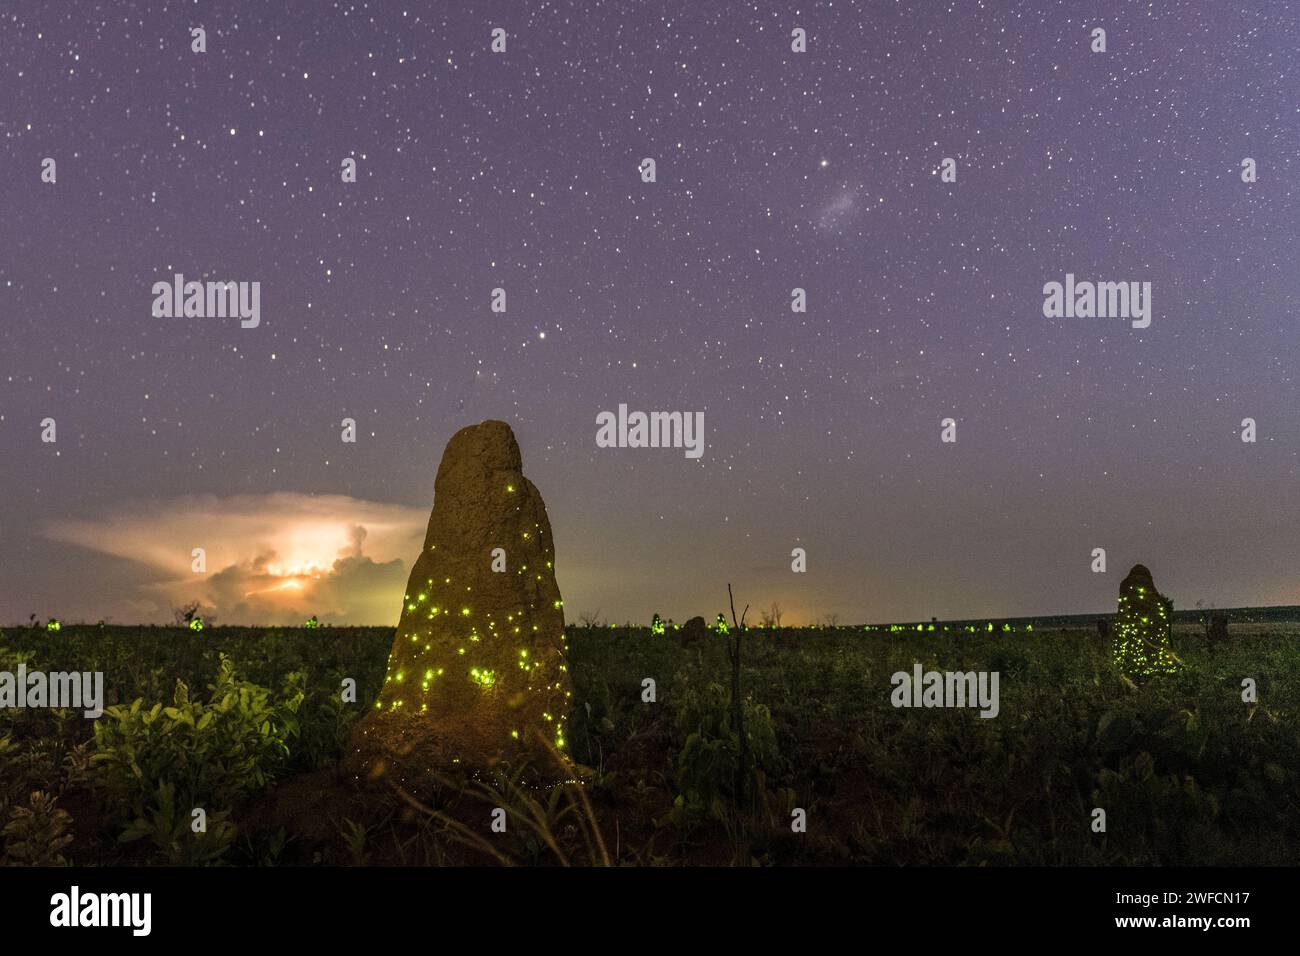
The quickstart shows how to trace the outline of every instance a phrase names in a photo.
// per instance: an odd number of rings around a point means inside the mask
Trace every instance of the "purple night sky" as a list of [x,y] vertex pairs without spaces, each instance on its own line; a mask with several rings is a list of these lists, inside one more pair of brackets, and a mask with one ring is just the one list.
[[[1300,4],[1240,2],[487,3],[55,3],[21,0],[0,9],[0,461],[0,624],[41,616],[128,623],[170,621],[174,605],[199,599],[219,623],[396,623],[405,579],[422,539],[442,448],[457,428],[492,417],[510,422],[549,511],[568,619],[586,610],[618,622],[717,613],[732,582],[742,603],[783,606],[788,624],[837,613],[841,622],[1111,611],[1125,570],[1141,560],[1178,605],[1300,604],[1300,392],[1294,371],[1300,338]],[[189,279],[261,282],[260,326],[242,329],[238,318],[153,318],[151,286],[179,272]],[[1136,330],[1123,318],[1044,318],[1043,285],[1070,274],[1084,280],[1152,283],[1152,323]],[[597,448],[596,415],[619,407],[705,413],[705,451]],[[793,547],[807,548],[808,573],[790,572]],[[1095,547],[1107,549],[1108,574],[1089,570]],[[190,27],[206,29],[206,53],[192,53]],[[792,288],[807,289],[807,313],[791,312]],[[194,547],[207,549],[207,574],[190,571]],[[494,287],[507,289],[508,312],[489,309]],[[357,420],[358,442],[339,440],[344,417]],[[656,159],[657,182],[641,182],[641,158]],[[791,52],[793,28],[807,30],[808,52]],[[1090,51],[1094,27],[1107,30],[1107,52]],[[341,181],[343,158],[357,159],[357,182]],[[506,53],[490,50],[492,28],[507,31]],[[1258,162],[1258,181],[1242,182],[1242,158]],[[957,442],[939,441],[946,417],[957,420]],[[956,182],[940,178],[944,157],[957,160]],[[1258,441],[1240,440],[1246,417],[1257,421]],[[57,182],[42,182],[44,158],[56,159]],[[56,419],[57,442],[42,442],[44,418]]]

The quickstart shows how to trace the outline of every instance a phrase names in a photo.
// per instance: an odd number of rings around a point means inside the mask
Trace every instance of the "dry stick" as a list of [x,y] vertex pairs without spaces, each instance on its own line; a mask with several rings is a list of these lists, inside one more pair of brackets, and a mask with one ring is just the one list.
[[[571,866],[570,862],[557,844],[546,823],[545,814],[540,805],[510,780],[506,780],[507,793],[496,793],[484,784],[478,784],[490,801],[509,796],[513,799],[502,801],[522,803],[525,811],[516,815],[543,840],[563,866]],[[505,866],[515,866],[514,861],[498,851],[484,838],[453,818],[424,804],[406,790],[390,780],[388,784],[400,798],[416,809],[441,822],[453,830],[458,838],[490,854]],[[604,867],[612,866],[603,837],[591,806],[582,787],[578,783],[578,793],[589,822],[586,826],[595,837]],[[572,768],[569,763],[542,733],[530,726],[529,730],[538,737],[563,771],[573,778]]]
[[424,804],[399,785],[389,780],[388,784],[400,798],[416,809],[443,823],[455,832],[462,841],[475,846],[493,856],[504,866],[515,866],[514,861],[501,853],[484,838],[460,822]]
[[[602,833],[582,784],[579,782],[576,787],[588,820],[590,828],[594,835],[601,854],[603,865],[607,867],[612,865]],[[576,780],[576,776],[572,772],[571,762],[542,734],[534,728],[534,732],[563,771],[569,774],[570,778]]]
[[593,839],[593,828],[583,814],[583,809],[578,799],[574,797],[572,786],[581,787],[581,784],[570,785],[566,784],[564,790],[566,804],[561,816],[573,815],[581,832],[587,854],[587,859],[594,862],[597,858],[597,849]]
[[594,860],[596,856],[595,849],[589,828],[579,815],[580,808],[570,792],[566,789],[567,804],[565,813],[573,812],[579,823],[588,859]]
[[[570,866],[569,861],[556,844],[547,824],[545,814],[541,807],[512,780],[506,776],[504,790],[498,791],[481,781],[476,784],[481,792],[480,797],[493,806],[499,803],[506,804],[516,811],[514,815],[533,830],[554,853],[562,866]],[[522,805],[523,810],[515,809],[517,805]]]
[[526,815],[524,818],[555,855],[562,865],[566,867],[570,865],[568,858],[560,849],[549,826],[545,809],[536,801],[511,781],[508,785],[514,800],[521,803],[532,817],[530,821]]
[[749,764],[748,743],[744,725],[743,703],[741,699],[740,673],[741,661],[741,646],[744,630],[744,619],[748,609],[747,604],[739,620],[736,619],[731,585],[728,582],[728,592],[731,611],[735,627],[734,648],[728,647],[732,668],[731,676],[733,717],[738,733],[740,754],[737,793],[738,800],[744,802],[749,793],[748,762]]

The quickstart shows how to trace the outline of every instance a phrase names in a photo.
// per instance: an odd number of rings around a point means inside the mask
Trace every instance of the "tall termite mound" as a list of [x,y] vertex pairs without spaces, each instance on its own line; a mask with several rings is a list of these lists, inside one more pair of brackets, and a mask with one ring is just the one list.
[[437,473],[434,502],[422,550],[410,574],[382,689],[373,711],[362,720],[353,737],[352,765],[372,777],[392,774],[396,783],[417,789],[425,776],[457,766],[470,770],[491,767],[503,760],[555,764],[541,738],[564,751],[571,685],[566,664],[562,602],[555,577],[551,529],[541,494],[523,474],[519,447],[508,424],[491,420],[459,430],[449,441]]
[[1172,602],[1157,590],[1150,571],[1139,563],[1132,568],[1121,584],[1112,640],[1112,652],[1116,665],[1125,676],[1139,682],[1158,674],[1171,673],[1178,669],[1178,661],[1171,649],[1172,623]]

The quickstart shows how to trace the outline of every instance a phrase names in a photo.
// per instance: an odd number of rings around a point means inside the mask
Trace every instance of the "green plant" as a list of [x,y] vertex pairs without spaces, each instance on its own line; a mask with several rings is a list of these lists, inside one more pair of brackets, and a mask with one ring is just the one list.
[[109,707],[94,729],[93,780],[112,800],[119,813],[137,819],[143,816],[164,783],[181,798],[181,804],[231,806],[265,787],[286,764],[289,754],[288,741],[299,732],[298,710],[304,697],[302,674],[288,673],[278,700],[267,689],[236,678],[233,663],[223,654],[208,701],[192,700],[188,686],[178,678],[171,707],[159,703],[147,709],[139,698],[129,706]]
[[366,862],[366,842],[369,828],[365,824],[356,822],[348,818],[344,818],[340,833],[348,849],[352,865],[357,866],[364,866]]
[[61,852],[74,838],[66,832],[71,822],[71,815],[58,807],[56,797],[43,791],[33,791],[27,807],[13,807],[3,831],[6,842],[6,857],[13,865],[42,866],[64,866],[67,862]]
[[169,781],[159,783],[153,804],[129,823],[119,838],[119,842],[126,843],[149,839],[160,855],[162,862],[175,866],[196,866],[214,862],[222,857],[234,842],[236,829],[229,819],[229,811],[220,811],[210,814],[204,813],[204,828],[196,832],[194,826],[196,809],[176,800],[175,786]]
[[[329,764],[337,758],[343,747],[353,723],[358,719],[360,708],[344,702],[337,690],[327,690],[323,692],[315,691],[306,694],[302,705],[297,712],[297,728],[292,765],[296,768],[318,769]],[[325,688],[338,688],[339,680],[331,679],[324,682]]]
[[[686,739],[674,762],[674,778],[678,792],[669,820],[678,825],[698,822],[703,819],[726,820],[730,806],[735,802],[737,781],[742,770],[742,750],[740,736],[734,728],[735,713],[727,687],[711,681],[700,691],[686,687],[677,717],[678,730]],[[761,790],[763,772],[774,770],[780,758],[770,709],[746,697],[742,702],[749,765],[747,789]]]
[[277,866],[286,848],[294,840],[282,825],[271,830],[242,834],[240,849],[244,862],[259,866]]

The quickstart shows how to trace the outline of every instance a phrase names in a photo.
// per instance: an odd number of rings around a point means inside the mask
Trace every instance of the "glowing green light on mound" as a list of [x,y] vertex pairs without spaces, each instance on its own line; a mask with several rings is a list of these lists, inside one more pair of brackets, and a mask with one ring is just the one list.
[[[1128,606],[1127,595],[1121,595],[1118,604],[1117,620],[1112,643],[1112,657],[1118,669],[1130,678],[1142,678],[1162,674],[1172,673],[1178,669],[1178,663],[1170,650],[1171,628],[1163,598],[1156,592],[1158,603],[1155,611],[1161,620],[1154,622],[1147,616]],[[1140,596],[1145,594],[1145,587],[1135,587],[1134,591]]]
[[507,493],[514,493],[515,488],[511,483],[506,486]]
[[60,632],[62,625],[57,619],[52,619],[47,622],[46,628],[47,632]]
[[723,613],[718,613],[715,624],[715,629],[719,635],[726,635],[729,633],[729,629]]
[[203,630],[204,624],[202,620],[196,617],[189,622],[189,629],[196,632]]

